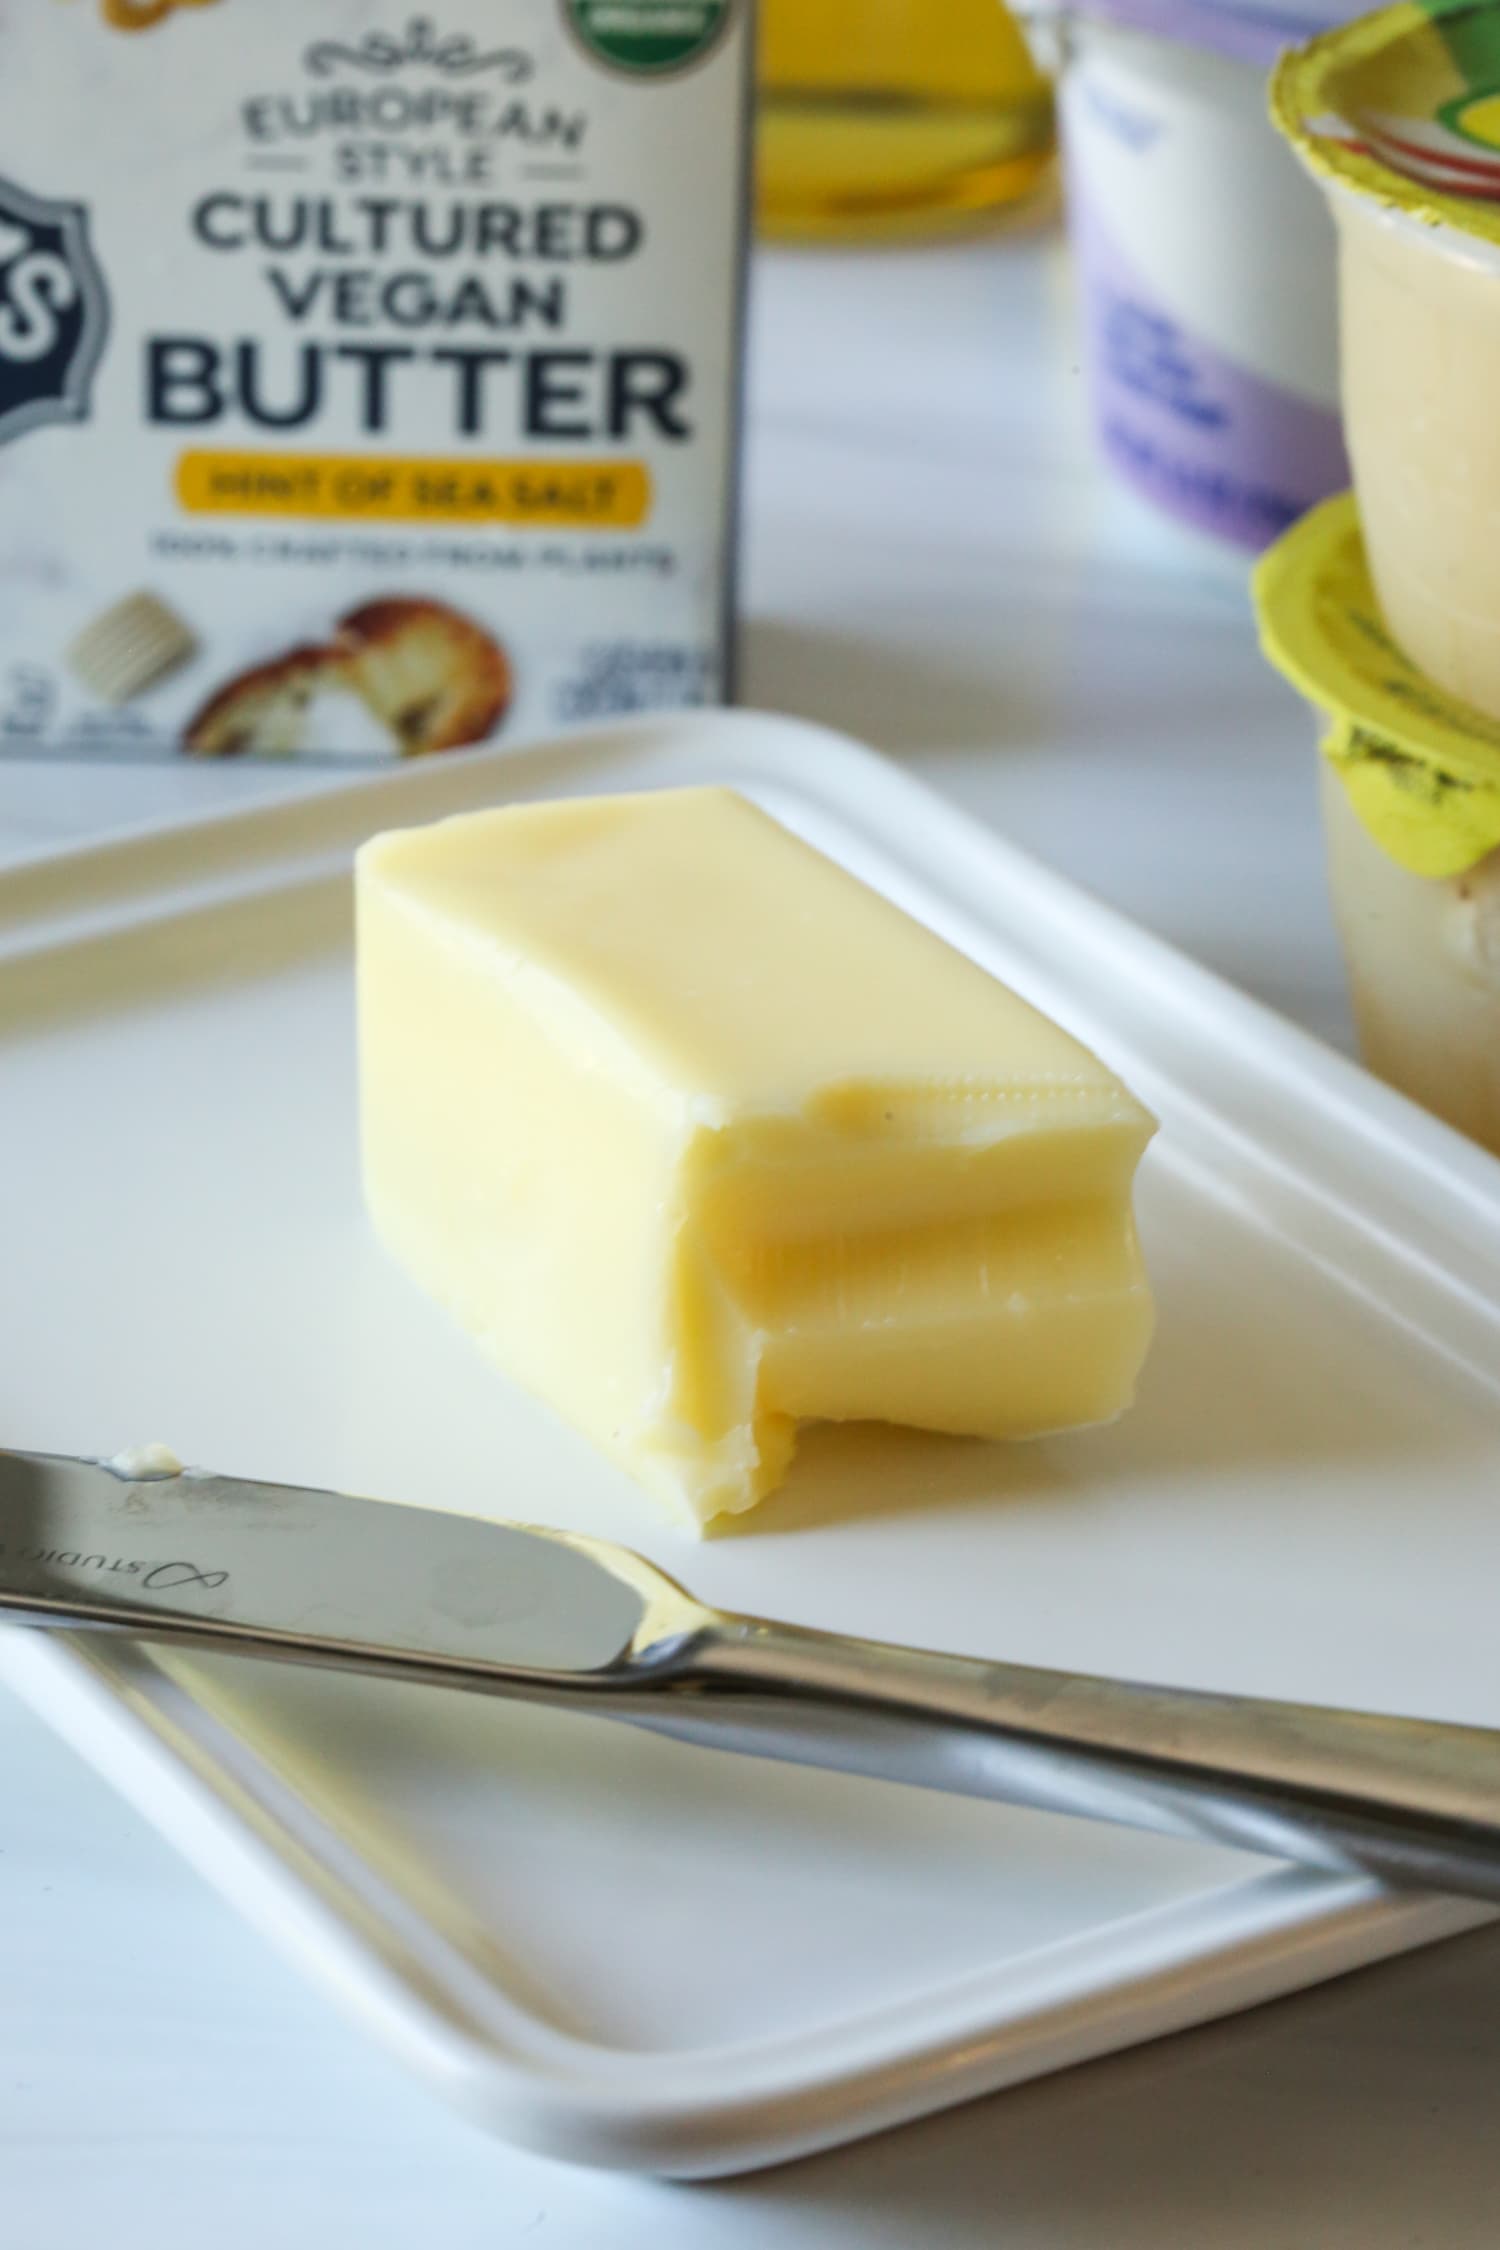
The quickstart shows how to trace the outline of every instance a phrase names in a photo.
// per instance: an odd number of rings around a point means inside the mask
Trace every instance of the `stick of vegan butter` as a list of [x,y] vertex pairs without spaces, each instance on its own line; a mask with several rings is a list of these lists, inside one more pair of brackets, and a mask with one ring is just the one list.
[[1129,1403],[1153,1319],[1130,1208],[1131,1180],[1153,1122],[1097,1059],[979,968],[729,790],[702,789],[481,812],[372,840],[358,858],[359,968],[365,1185],[375,1224],[391,1251],[513,1377],[556,1407],[689,1525],[750,1508],[784,1477],[799,1420],[873,1418],[989,1438],[1033,1434],[1111,1418]]

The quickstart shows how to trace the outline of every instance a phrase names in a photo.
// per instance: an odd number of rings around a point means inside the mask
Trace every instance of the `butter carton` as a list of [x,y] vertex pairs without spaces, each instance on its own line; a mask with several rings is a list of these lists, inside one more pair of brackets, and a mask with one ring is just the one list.
[[0,756],[162,759],[251,754],[386,761],[633,711],[714,702],[728,692],[750,0],[448,0],[419,14],[392,0],[0,0]]

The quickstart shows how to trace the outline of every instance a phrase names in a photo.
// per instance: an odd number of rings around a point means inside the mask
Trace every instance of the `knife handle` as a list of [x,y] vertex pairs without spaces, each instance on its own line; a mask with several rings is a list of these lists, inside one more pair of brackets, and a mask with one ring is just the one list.
[[1500,1903],[1500,1733],[1487,1729],[1167,1688],[932,1654],[745,1618],[723,1617],[682,1651],[680,1680],[705,1723],[671,1728],[746,1750],[1207,1841],[1272,1857]]

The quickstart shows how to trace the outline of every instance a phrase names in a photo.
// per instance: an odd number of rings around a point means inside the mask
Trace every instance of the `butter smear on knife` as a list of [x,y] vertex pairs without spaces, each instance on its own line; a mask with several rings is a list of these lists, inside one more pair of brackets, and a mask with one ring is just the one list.
[[1153,1319],[1131,1211],[1131,1182],[1153,1122],[1106,1067],[988,974],[735,793],[709,788],[503,808],[375,838],[358,856],[362,1117],[367,1201],[386,1246],[508,1373],[563,1414],[689,1525],[750,1508],[784,1478],[803,1419],[875,1419],[985,1438],[1030,1435],[1111,1419],[1129,1403]]

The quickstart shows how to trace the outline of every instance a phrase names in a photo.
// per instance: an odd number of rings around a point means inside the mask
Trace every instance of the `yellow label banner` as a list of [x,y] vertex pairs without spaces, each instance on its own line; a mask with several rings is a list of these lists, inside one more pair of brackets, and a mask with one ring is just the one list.
[[644,463],[632,460],[517,459],[495,460],[310,455],[188,450],[178,459],[175,482],[178,501],[189,513],[255,515],[433,524],[481,524],[547,530],[631,530],[645,524],[652,506],[651,477]]

